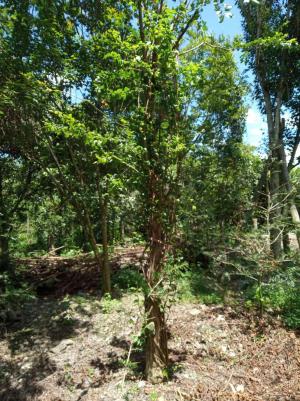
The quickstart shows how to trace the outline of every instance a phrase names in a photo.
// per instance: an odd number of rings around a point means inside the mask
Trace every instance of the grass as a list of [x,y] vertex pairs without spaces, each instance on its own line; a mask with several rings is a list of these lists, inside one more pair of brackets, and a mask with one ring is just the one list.
[[204,274],[199,268],[194,268],[182,272],[179,276],[177,286],[177,298],[182,301],[187,302],[198,302],[206,304],[219,304],[223,302],[223,298],[219,291],[214,288],[213,284]]

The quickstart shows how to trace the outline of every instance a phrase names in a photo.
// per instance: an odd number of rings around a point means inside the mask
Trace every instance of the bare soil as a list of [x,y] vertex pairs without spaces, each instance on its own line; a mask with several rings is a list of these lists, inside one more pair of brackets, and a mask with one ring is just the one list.
[[[238,307],[192,303],[179,303],[172,306],[168,319],[170,335],[169,348],[172,365],[164,383],[154,385],[145,381],[143,375],[143,352],[132,348],[129,361],[128,355],[133,341],[139,333],[143,306],[142,295],[135,293],[125,293],[117,299],[100,299],[96,292],[80,291],[59,297],[55,290],[53,295],[40,297],[25,304],[20,312],[16,313],[14,322],[4,328],[0,341],[0,401],[7,401],[193,401],[300,401],[300,339],[296,333],[283,327],[279,318],[267,316],[259,317]],[[39,272],[43,268],[32,266]]]

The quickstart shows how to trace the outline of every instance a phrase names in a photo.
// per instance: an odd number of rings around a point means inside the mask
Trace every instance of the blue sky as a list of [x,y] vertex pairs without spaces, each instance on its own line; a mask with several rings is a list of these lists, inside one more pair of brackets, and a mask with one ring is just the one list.
[[[219,21],[215,11],[213,5],[206,6],[203,14],[203,18],[206,22],[210,33],[214,33],[216,35],[224,35],[232,38],[236,35],[242,35],[242,27],[241,16],[237,7],[232,2],[228,1],[228,4],[232,5],[232,18],[225,18],[221,24]],[[247,118],[247,128],[245,138],[245,142],[251,145],[258,147],[262,145],[263,133],[266,132],[266,123],[263,118],[263,117],[258,108],[257,103],[251,95],[247,100],[249,108]],[[236,57],[238,65],[241,71],[245,72],[246,67],[240,61],[237,53]],[[247,79],[250,84],[253,82],[253,76],[250,72],[246,72]]]

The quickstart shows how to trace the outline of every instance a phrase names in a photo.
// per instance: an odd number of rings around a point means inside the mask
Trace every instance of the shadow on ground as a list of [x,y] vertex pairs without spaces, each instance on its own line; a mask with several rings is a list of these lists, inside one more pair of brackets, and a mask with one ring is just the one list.
[[[56,370],[56,366],[50,359],[46,353],[41,353],[32,360],[22,367],[16,363],[2,359],[0,359],[0,369],[1,373],[0,378],[0,397],[1,401],[30,401],[34,397],[43,393],[43,387],[38,384],[39,381],[50,375]],[[26,373],[21,371],[26,367]]]
[[18,311],[17,317],[14,322],[8,323],[2,332],[0,339],[7,339],[11,353],[14,354],[20,351],[25,351],[34,347],[40,347],[42,344],[44,348],[51,348],[64,339],[69,338],[75,335],[78,329],[87,328],[89,325],[88,318],[92,312],[88,312],[79,304],[74,307],[71,300],[66,299],[37,300],[27,303]]
[[62,299],[37,299],[24,304],[16,313],[14,321],[6,324],[2,329],[0,336],[0,341],[5,339],[10,355],[6,351],[0,359],[0,401],[30,401],[43,392],[43,388],[37,383],[56,371],[56,366],[52,359],[52,349],[63,344],[63,340],[71,339],[79,331],[90,329],[90,317],[93,312],[88,310],[79,302],[75,302],[67,298]]

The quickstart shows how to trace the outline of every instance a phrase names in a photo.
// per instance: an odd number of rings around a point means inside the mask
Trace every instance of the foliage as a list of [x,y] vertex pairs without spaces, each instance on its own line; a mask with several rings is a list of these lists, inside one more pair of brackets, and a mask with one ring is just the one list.
[[[270,254],[268,239],[264,231],[256,231],[232,236],[230,241],[211,254],[211,258],[210,277],[214,276],[217,283],[222,286],[221,295],[226,296],[226,292],[231,292],[231,296],[240,300],[243,299],[246,307],[250,308],[255,307],[261,314],[265,312],[282,316],[284,323],[291,328],[298,328],[299,326],[299,254],[291,255],[286,259],[279,261],[275,261]],[[197,282],[194,278],[193,283]]]
[[22,282],[18,284],[10,277],[5,273],[0,276],[1,287],[2,286],[4,287],[4,291],[0,292],[0,325],[5,324],[10,321],[14,321],[17,317],[17,313],[22,313],[21,310],[24,303],[34,300],[35,296],[34,292],[28,283]]
[[118,289],[123,290],[127,292],[134,292],[145,289],[146,285],[144,278],[140,272],[138,271],[136,266],[125,266],[119,271],[114,274],[113,279],[114,286]]
[[111,295],[109,294],[105,294],[102,299],[101,302],[101,311],[102,309],[103,313],[108,314],[117,309],[120,307],[120,302],[116,299],[112,299]]
[[272,312],[276,312],[281,314],[284,322],[289,328],[298,329],[300,326],[300,304],[299,283],[300,273],[298,265],[291,264],[293,266],[282,267],[281,269],[274,271],[272,275],[264,282],[259,285],[257,284],[252,288],[249,297],[257,304],[265,310]]
[[207,305],[214,304],[219,304],[223,302],[222,294],[213,285],[203,272],[199,271],[199,269],[195,268],[182,273],[180,278],[178,279],[178,283],[177,298],[185,302],[192,302],[196,301]]
[[182,228],[182,243],[189,260],[195,262],[202,253],[209,252],[222,241],[226,241],[230,237],[233,227],[233,232],[239,227],[246,228],[249,224],[249,212],[252,208],[252,199],[253,189],[260,173],[261,165],[260,159],[252,153],[252,149],[244,145],[229,140],[228,143],[217,145],[215,150],[206,146],[199,147],[185,165],[186,173],[186,185],[183,195],[183,206],[180,211]]

